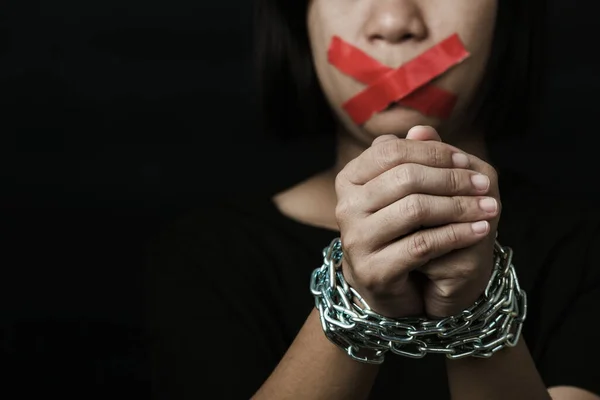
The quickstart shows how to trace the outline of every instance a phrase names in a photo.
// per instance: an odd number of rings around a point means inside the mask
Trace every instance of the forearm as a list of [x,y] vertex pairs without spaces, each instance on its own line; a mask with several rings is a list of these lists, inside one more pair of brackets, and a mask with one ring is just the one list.
[[451,396],[453,400],[496,400],[503,400],[507,399],[514,400],[551,400],[548,392],[536,368],[525,343],[522,337],[516,347],[501,350],[488,359],[470,358],[446,361]]
[[254,396],[253,400],[268,399],[326,399],[330,400],[341,399],[367,399],[378,370],[378,366],[359,362],[352,359],[342,350],[330,342],[325,336],[321,327],[318,311],[313,310],[296,338],[275,370]]

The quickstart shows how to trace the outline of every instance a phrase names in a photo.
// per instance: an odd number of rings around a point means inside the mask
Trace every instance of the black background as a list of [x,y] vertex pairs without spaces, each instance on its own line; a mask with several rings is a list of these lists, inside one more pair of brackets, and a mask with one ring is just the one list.
[[[19,389],[21,396],[37,390],[87,397],[137,397],[148,393],[146,355],[141,338],[141,280],[144,244],[170,220],[210,196],[252,190],[275,191],[320,168],[331,154],[328,142],[315,141],[281,145],[266,140],[256,127],[254,85],[251,79],[251,2],[95,0],[58,0],[50,2],[20,0],[0,4],[0,200],[1,263],[0,290],[0,365],[10,372],[2,376],[3,390]],[[600,88],[596,50],[598,40],[595,1],[552,0],[549,19],[548,58],[549,77],[546,83],[543,118],[527,140],[500,143],[498,165],[516,168],[552,190],[586,198],[598,196],[597,94]]]

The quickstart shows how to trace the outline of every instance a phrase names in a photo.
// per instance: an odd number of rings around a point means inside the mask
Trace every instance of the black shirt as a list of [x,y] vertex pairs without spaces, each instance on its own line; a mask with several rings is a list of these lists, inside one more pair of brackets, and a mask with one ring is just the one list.
[[[148,279],[148,329],[154,369],[153,381],[155,397],[167,399],[249,399],[268,377],[284,354],[314,306],[314,300],[309,291],[309,276],[322,262],[322,250],[339,233],[297,222],[281,214],[268,196],[248,195],[208,202],[193,213],[181,219],[152,246]],[[600,297],[600,228],[599,219],[579,199],[540,193],[523,182],[519,183],[512,178],[501,182],[503,210],[499,227],[499,242],[514,249],[514,262],[521,285],[528,294],[529,310],[523,333],[536,364],[547,386],[567,385],[576,386],[600,394],[600,345],[600,333],[595,326],[599,317]],[[388,354],[371,393],[371,399],[407,398],[438,399],[449,398],[444,356],[429,355],[417,360]]]

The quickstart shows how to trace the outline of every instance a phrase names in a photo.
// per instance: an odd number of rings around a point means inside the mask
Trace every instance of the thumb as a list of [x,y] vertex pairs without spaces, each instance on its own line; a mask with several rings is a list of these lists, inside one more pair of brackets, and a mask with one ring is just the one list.
[[434,128],[429,126],[415,126],[409,130],[407,134],[406,139],[410,140],[429,141],[437,141],[442,142],[442,139]]

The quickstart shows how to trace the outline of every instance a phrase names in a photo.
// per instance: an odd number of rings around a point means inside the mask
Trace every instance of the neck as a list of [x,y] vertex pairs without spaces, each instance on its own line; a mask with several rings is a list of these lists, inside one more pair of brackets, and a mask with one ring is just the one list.
[[[369,147],[370,143],[365,143],[347,134],[341,134],[337,136],[336,160],[332,167],[321,172],[310,179],[288,191],[283,193],[276,197],[276,202],[283,213],[295,219],[312,225],[324,227],[334,230],[338,229],[334,211],[337,203],[334,183],[337,175],[347,163],[358,156]],[[488,160],[485,142],[482,136],[472,136],[447,142],[448,143],[484,160]]]

